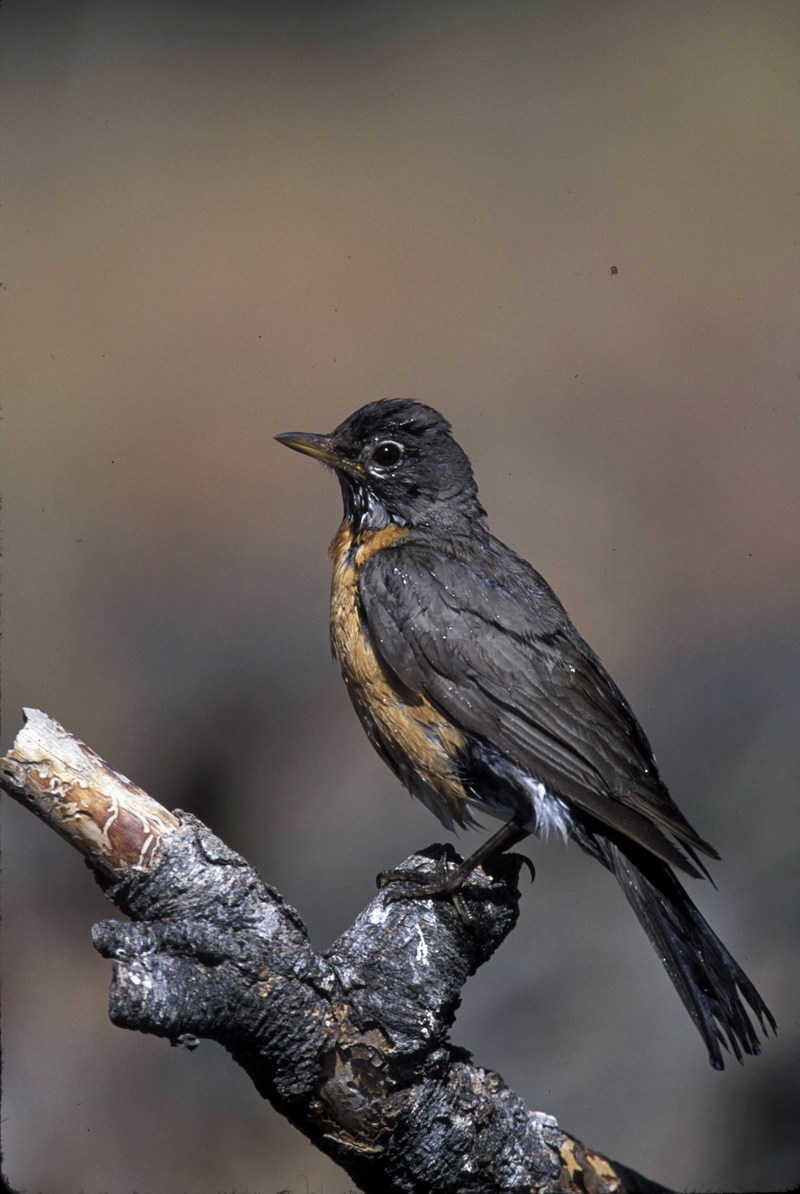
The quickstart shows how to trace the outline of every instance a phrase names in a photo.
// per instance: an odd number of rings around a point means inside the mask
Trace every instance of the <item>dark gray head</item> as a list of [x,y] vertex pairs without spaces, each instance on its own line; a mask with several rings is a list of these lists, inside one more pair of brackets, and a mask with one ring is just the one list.
[[337,472],[341,483],[346,514],[361,526],[375,529],[391,521],[410,526],[422,526],[435,521],[439,528],[455,528],[465,520],[482,521],[486,514],[480,505],[470,463],[465,453],[453,439],[449,422],[433,408],[406,399],[386,399],[366,404],[341,423],[330,435],[288,434],[276,437],[279,441],[296,450],[318,458]]

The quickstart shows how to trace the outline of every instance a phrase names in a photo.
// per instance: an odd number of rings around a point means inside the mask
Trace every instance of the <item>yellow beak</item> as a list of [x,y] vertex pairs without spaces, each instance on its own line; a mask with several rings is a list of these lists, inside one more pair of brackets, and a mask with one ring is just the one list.
[[312,457],[338,471],[344,472],[358,479],[364,476],[364,470],[363,466],[342,456],[334,447],[330,436],[308,433],[285,433],[273,437],[280,443],[294,450]]

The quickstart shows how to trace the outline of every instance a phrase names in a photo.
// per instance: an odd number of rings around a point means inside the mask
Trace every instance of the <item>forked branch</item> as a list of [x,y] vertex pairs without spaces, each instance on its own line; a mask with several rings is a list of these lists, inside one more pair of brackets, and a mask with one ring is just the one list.
[[[556,1194],[665,1194],[663,1188],[589,1149],[560,1129],[552,1116],[528,1110],[497,1074],[479,1067],[448,1039],[463,985],[513,928],[517,917],[519,858],[503,856],[475,873],[463,896],[472,915],[465,923],[448,900],[389,901],[380,892],[328,952],[315,954],[300,917],[249,865],[189,814],[167,811],[42,712],[26,710],[26,722],[7,758],[0,761],[0,787],[46,822],[86,856],[106,894],[131,921],[105,921],[93,928],[94,947],[113,962],[110,1013],[113,1023],[193,1047],[201,1037],[220,1042],[249,1074],[259,1092],[370,1194]],[[432,860],[455,860],[451,847],[435,846],[407,860],[402,869],[430,868]]]

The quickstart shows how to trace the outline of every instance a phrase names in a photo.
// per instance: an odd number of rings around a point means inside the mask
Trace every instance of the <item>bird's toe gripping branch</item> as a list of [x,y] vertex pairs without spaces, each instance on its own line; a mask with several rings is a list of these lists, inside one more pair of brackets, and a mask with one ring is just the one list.
[[388,902],[441,898],[449,900],[465,925],[475,925],[481,903],[487,901],[507,900],[510,892],[514,891],[514,921],[517,916],[519,891],[516,881],[523,866],[527,866],[533,883],[535,871],[531,860],[521,855],[493,855],[476,863],[474,856],[462,860],[450,844],[432,846],[416,855],[397,868],[383,872],[377,876],[378,887],[384,891],[384,897]]

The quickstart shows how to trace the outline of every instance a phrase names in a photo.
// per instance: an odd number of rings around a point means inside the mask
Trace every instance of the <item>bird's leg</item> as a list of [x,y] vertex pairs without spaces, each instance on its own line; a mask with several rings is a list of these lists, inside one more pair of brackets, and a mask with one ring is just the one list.
[[[382,888],[392,882],[398,882],[398,887],[385,895],[388,900],[415,899],[428,898],[438,895],[448,895],[462,919],[467,923],[471,918],[464,907],[459,892],[474,869],[489,859],[511,848],[531,832],[512,820],[505,824],[466,859],[457,866],[445,871],[440,868],[439,876],[431,877],[430,872],[385,871],[378,876],[378,885]],[[530,871],[532,882],[535,877],[535,870],[529,859],[524,859]]]

